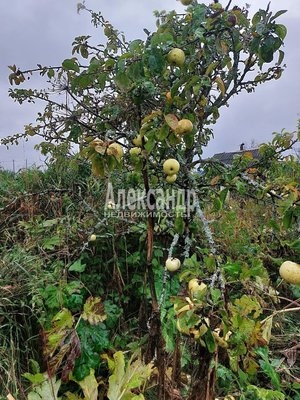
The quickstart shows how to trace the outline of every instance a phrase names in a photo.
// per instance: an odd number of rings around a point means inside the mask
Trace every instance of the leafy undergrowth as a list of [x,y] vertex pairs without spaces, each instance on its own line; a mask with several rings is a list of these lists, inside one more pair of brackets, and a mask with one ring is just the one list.
[[[79,172],[69,184],[56,181],[49,172],[22,171],[22,179],[6,197],[1,220],[0,352],[1,392],[14,395],[18,399],[45,399],[51,391],[54,399],[80,399],[82,394],[87,399],[152,399],[158,396],[159,375],[151,360],[145,365],[137,348],[144,348],[147,338],[148,300],[150,293],[144,286],[144,274],[145,256],[141,248],[145,239],[143,222],[114,220],[108,225],[97,202],[105,196],[103,187],[87,175],[83,178]],[[206,336],[206,343],[215,351],[215,342],[219,345],[219,361],[216,373],[218,398],[222,399],[230,392],[235,398],[298,399],[299,383],[299,312],[299,290],[281,282],[277,271],[281,261],[297,250],[295,233],[271,221],[275,211],[267,203],[253,200],[243,201],[235,195],[219,210],[208,209],[207,216],[214,234],[215,244],[223,255],[222,266],[230,302],[226,325],[211,338]],[[165,387],[176,378],[180,383],[176,392],[172,383],[170,389],[175,399],[188,393],[192,370],[195,366],[196,346],[201,346],[201,338],[193,344],[200,332],[189,326],[205,326],[206,320],[199,318],[198,310],[205,308],[203,295],[193,299],[191,305],[177,295],[184,290],[186,279],[202,275],[205,283],[206,272],[214,270],[216,261],[205,247],[200,234],[194,257],[186,260],[180,275],[174,275],[163,290],[163,264],[164,248],[170,246],[170,238],[159,232],[154,247],[154,277],[158,291],[165,294],[165,306],[162,312],[162,326],[166,348],[169,355]],[[216,305],[220,302],[220,294],[216,289],[211,295]],[[88,237],[96,228],[97,240],[89,243]],[[84,193],[73,183],[79,181],[85,188]],[[178,314],[177,310],[187,305],[189,311]],[[176,357],[180,357],[181,369],[176,369]],[[19,175],[10,175],[10,180],[18,181]],[[30,186],[31,176],[40,177]],[[209,323],[218,325],[211,314]],[[262,337],[257,329],[263,323]],[[254,347],[248,347],[247,341],[253,341]],[[238,318],[242,312],[247,322]],[[244,369],[237,368],[241,359]],[[3,179],[8,182],[7,174],[3,172]],[[178,336],[178,320],[182,337]]]

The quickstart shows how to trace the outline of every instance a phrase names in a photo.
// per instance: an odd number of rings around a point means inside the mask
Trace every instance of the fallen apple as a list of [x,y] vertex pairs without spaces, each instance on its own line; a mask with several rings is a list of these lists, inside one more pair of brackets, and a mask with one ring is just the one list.
[[180,260],[178,258],[174,258],[170,257],[172,258],[168,258],[165,263],[165,268],[170,272],[174,272],[178,270],[180,268],[181,264]]
[[97,237],[95,234],[91,234],[89,238],[90,243],[91,242],[96,241]]
[[167,59],[169,63],[176,66],[181,67],[184,65],[185,61],[185,54],[183,50],[178,48],[171,49],[167,56]]
[[163,170],[166,175],[172,175],[177,174],[180,168],[180,166],[179,162],[175,159],[167,159],[163,164]]
[[281,264],[279,271],[279,273],[283,280],[284,280],[289,283],[296,285],[300,285],[300,264],[290,261],[286,261]]

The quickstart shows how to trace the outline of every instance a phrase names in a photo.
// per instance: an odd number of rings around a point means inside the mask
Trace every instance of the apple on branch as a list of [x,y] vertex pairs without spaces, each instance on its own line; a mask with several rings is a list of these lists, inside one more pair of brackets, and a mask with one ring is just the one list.
[[173,65],[180,67],[181,67],[184,65],[185,61],[185,54],[183,50],[178,48],[173,48],[175,49],[170,50],[167,56],[167,59],[170,64]]
[[175,130],[175,133],[179,135],[183,135],[187,133],[190,133],[193,129],[193,123],[188,119],[181,119],[183,120],[179,120]]
[[174,272],[178,270],[180,268],[181,264],[180,260],[177,258],[173,258],[171,257],[167,259],[165,263],[165,268],[170,272]]
[[180,168],[180,164],[179,163],[176,159],[167,159],[163,164],[163,170],[166,175],[173,175],[177,174]]

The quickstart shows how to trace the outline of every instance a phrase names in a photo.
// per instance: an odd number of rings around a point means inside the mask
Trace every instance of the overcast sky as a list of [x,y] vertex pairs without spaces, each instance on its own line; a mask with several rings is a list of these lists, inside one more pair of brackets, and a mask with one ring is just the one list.
[[[76,36],[90,34],[99,44],[103,39],[101,30],[97,30],[91,25],[88,13],[82,12],[77,14],[77,0],[0,0],[0,108],[1,112],[0,125],[0,137],[23,131],[24,125],[35,121],[36,112],[43,109],[26,103],[21,106],[8,97],[8,65],[15,64],[22,69],[29,69],[39,63],[43,65],[60,65],[63,60],[71,56],[71,43]],[[230,107],[221,109],[221,116],[214,128],[215,136],[204,153],[209,156],[217,152],[237,150],[242,141],[250,146],[253,140],[256,144],[271,140],[273,131],[279,132],[284,128],[291,131],[295,131],[300,113],[299,101],[300,85],[299,73],[300,59],[299,41],[300,37],[300,0],[271,0],[271,10],[288,9],[287,13],[280,17],[280,22],[287,26],[288,34],[285,40],[285,48],[287,69],[279,80],[260,85],[253,94],[240,94],[230,101]],[[151,31],[156,26],[152,10],[171,9],[183,11],[184,7],[177,0],[86,0],[87,7],[101,12],[115,27],[124,32],[127,39],[145,38],[144,27]],[[21,143],[18,147],[12,146],[8,152],[2,145],[0,148],[0,166],[11,169],[14,161],[16,170],[27,165],[38,163],[41,157],[37,151],[33,150],[34,141],[32,138],[29,143]],[[250,11],[254,12],[268,4],[268,0],[247,0],[251,5]],[[237,0],[231,4],[244,5],[245,1]],[[31,80],[27,86],[33,86],[35,80]]]

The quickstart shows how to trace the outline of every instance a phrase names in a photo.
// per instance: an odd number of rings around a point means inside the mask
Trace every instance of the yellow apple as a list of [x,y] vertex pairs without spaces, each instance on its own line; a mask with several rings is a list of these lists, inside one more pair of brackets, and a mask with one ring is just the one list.
[[192,2],[192,0],[180,0],[182,4],[186,6],[191,4]]
[[172,174],[174,175],[167,175],[166,178],[166,182],[169,183],[173,183],[175,182],[177,178],[177,174]]
[[137,156],[141,154],[141,148],[139,147],[135,147],[131,148],[129,152],[131,156]]
[[123,149],[121,145],[117,143],[112,143],[108,146],[107,150],[107,154],[109,155],[112,155],[119,160],[123,157]]
[[165,267],[168,271],[173,272],[177,271],[180,268],[181,264],[180,260],[177,258],[168,258],[165,263]]
[[185,61],[185,55],[184,51],[178,48],[171,49],[167,56],[167,59],[169,63],[176,66],[181,67],[184,65]]
[[279,272],[282,279],[289,283],[296,285],[300,285],[300,264],[290,261],[284,261],[280,267]]
[[193,123],[188,119],[181,119],[183,120],[179,120],[177,125],[175,131],[176,134],[181,135],[191,132],[193,129]]
[[166,175],[172,175],[177,174],[180,168],[180,166],[179,162],[175,159],[167,159],[163,164],[163,170]]
[[90,234],[89,241],[94,242],[92,241],[96,241],[97,237],[95,234],[92,234],[91,236]]

